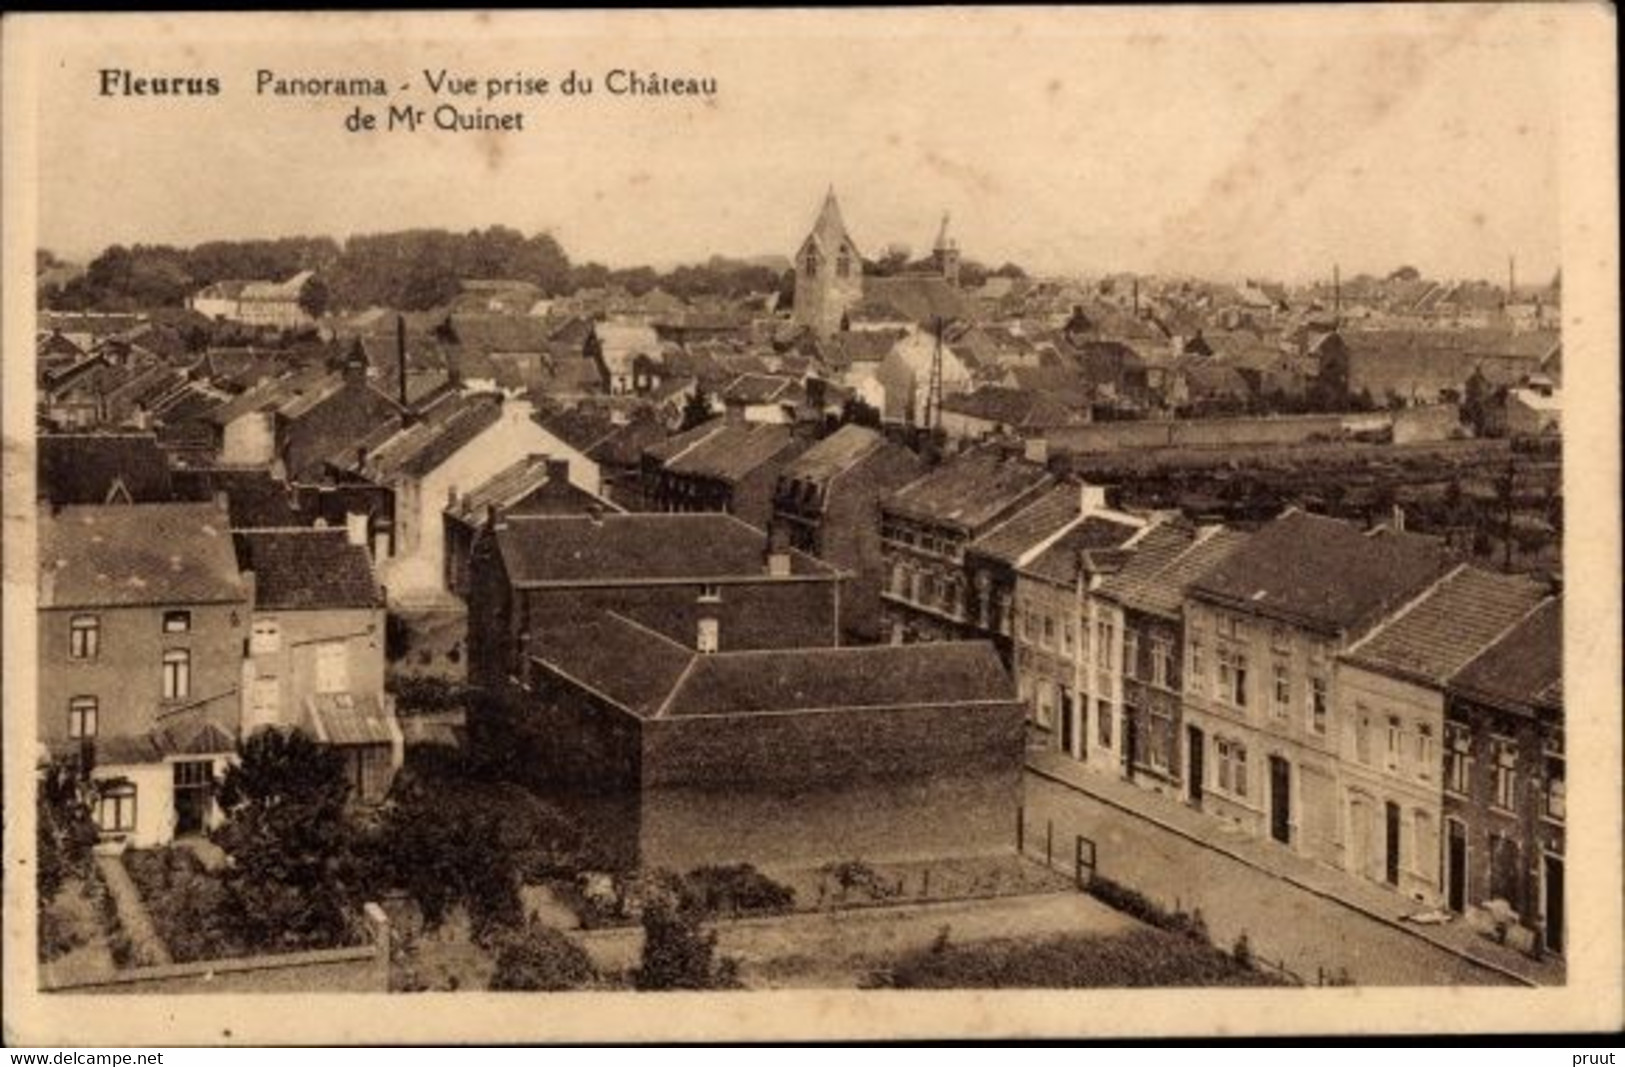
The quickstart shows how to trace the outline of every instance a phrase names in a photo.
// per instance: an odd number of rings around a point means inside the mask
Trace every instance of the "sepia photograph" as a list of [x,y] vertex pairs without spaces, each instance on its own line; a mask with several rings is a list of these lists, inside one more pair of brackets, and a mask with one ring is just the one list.
[[7,1044],[78,1045],[1181,1036],[1587,1030],[1622,1026],[1619,381],[1615,12],[1596,5],[1403,6],[8,16],[4,23],[4,694]]

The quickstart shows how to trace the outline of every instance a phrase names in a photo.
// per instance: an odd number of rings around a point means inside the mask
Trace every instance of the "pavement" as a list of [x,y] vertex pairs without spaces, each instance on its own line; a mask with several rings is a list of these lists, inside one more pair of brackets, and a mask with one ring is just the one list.
[[1403,919],[1424,909],[1417,902],[1376,884],[1290,852],[1274,842],[1255,840],[1179,801],[1083,767],[1057,752],[1030,752],[1026,796],[1026,852],[1042,854],[1049,827],[1053,823],[1055,865],[1070,868],[1077,834],[1096,842],[1098,873],[1171,906],[1200,908],[1217,945],[1228,946],[1243,932],[1257,954],[1313,985],[1324,974],[1343,972],[1360,984],[1477,984],[1562,985],[1566,975],[1561,959],[1537,959],[1488,939],[1458,920],[1441,925],[1420,925]]

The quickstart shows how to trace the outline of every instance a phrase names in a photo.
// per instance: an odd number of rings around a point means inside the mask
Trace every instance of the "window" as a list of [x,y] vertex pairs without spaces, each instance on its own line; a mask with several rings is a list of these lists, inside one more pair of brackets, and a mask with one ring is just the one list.
[[1074,628],[1070,622],[1064,624],[1063,629],[1063,648],[1066,653],[1070,655],[1073,651],[1075,636],[1075,632]]
[[1234,648],[1222,645],[1217,652],[1219,695],[1220,699],[1240,709],[1245,709],[1247,705],[1247,662],[1245,654]]
[[1493,742],[1494,784],[1492,804],[1498,808],[1509,811],[1513,809],[1516,798],[1515,777],[1517,750],[1515,743],[1509,740],[1498,739]]
[[1110,670],[1112,666],[1111,662],[1114,640],[1114,628],[1111,623],[1102,621],[1097,624],[1096,660],[1097,666],[1103,669]]
[[329,641],[316,645],[315,653],[316,692],[325,694],[349,692],[349,660],[347,644],[343,641]]
[[162,698],[169,701],[188,699],[190,693],[190,651],[173,648],[164,652],[162,658]]
[[1371,722],[1369,713],[1364,705],[1356,704],[1355,740],[1356,760],[1363,765],[1370,765],[1372,761],[1370,731],[1371,733]]
[[93,615],[74,615],[70,621],[70,657],[76,659],[95,659],[99,653],[100,623],[98,617]]
[[1448,722],[1445,727],[1445,789],[1452,793],[1465,796],[1469,793],[1470,781],[1470,737],[1467,726]]
[[1193,693],[1205,695],[1205,665],[1203,644],[1200,638],[1193,636],[1188,639],[1189,662],[1185,679],[1187,688]]
[[1291,703],[1291,686],[1289,670],[1286,663],[1278,661],[1273,665],[1272,714],[1276,717],[1285,719],[1289,714]]
[[1310,727],[1313,733],[1324,737],[1327,731],[1327,719],[1329,702],[1327,680],[1323,677],[1311,677],[1310,682]]
[[255,619],[251,626],[250,648],[251,654],[256,655],[275,653],[280,650],[280,629],[277,619]]
[[136,805],[136,786],[127,781],[105,783],[101,789],[97,812],[98,825],[103,832],[132,832],[135,827]]
[[1042,624],[1043,630],[1042,643],[1045,648],[1050,648],[1054,646],[1055,632],[1055,622],[1053,617],[1047,615],[1043,617]]
[[719,621],[713,618],[699,619],[697,639],[697,651],[707,654],[715,653],[719,650],[720,640]]
[[1489,897],[1513,903],[1518,902],[1521,879],[1521,857],[1517,841],[1509,836],[1492,833],[1488,836],[1490,872],[1489,887]]
[[1215,746],[1218,759],[1218,788],[1239,797],[1247,797],[1247,780],[1246,751],[1245,746],[1237,742],[1222,738],[1216,739]]
[[184,610],[164,611],[162,622],[162,629],[164,633],[188,633],[191,628],[191,612]]
[[1283,654],[1289,654],[1291,650],[1290,640],[1287,631],[1284,627],[1276,626],[1271,629],[1270,643],[1273,651]]
[[1565,758],[1562,738],[1559,734],[1547,739],[1544,748],[1544,784],[1545,788],[1544,813],[1550,819],[1561,821],[1565,818],[1566,804]]
[[851,267],[851,257],[843,250],[837,259],[837,275],[842,278],[846,278],[850,275]]
[[1037,627],[1037,620],[1036,613],[1028,611],[1023,614],[1023,636],[1030,643],[1036,639]]
[[720,584],[702,584],[699,597],[700,601],[713,603],[722,601],[722,592]]
[[1151,655],[1152,683],[1160,688],[1168,688],[1173,673],[1172,666],[1173,655],[1172,642],[1166,637],[1157,637],[1152,640]]
[[97,735],[99,706],[97,698],[89,696],[72,697],[69,707],[69,737],[75,739],[92,738]]
[[1125,627],[1123,637],[1123,673],[1126,678],[1134,679],[1138,677],[1139,639],[1138,631]]
[[1387,720],[1387,728],[1385,752],[1385,768],[1389,771],[1398,771],[1400,763],[1400,752],[1402,733],[1402,724],[1400,718],[1390,715]]
[[1432,781],[1435,757],[1434,752],[1434,736],[1433,727],[1429,724],[1418,724],[1415,749],[1416,765],[1416,776],[1423,781]]
[[1097,728],[1099,745],[1103,748],[1110,749],[1113,745],[1113,718],[1112,711],[1108,703],[1103,700],[1097,700],[1096,707]]

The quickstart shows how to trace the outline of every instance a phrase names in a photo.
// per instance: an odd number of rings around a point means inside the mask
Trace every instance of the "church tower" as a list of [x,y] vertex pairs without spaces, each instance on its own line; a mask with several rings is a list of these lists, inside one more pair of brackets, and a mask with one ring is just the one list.
[[960,268],[960,252],[956,241],[948,236],[949,216],[945,211],[933,249],[933,257],[937,270],[949,285],[957,288],[959,284]]
[[845,227],[834,191],[831,186],[812,230],[798,251],[795,262],[796,279],[793,312],[793,322],[809,327],[822,338],[838,332],[844,314],[862,299],[862,260]]

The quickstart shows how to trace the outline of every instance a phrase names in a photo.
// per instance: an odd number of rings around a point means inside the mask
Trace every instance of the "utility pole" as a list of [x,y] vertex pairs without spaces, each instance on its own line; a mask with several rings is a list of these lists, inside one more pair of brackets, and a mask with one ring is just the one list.
[[940,428],[940,418],[943,395],[943,336],[945,325],[942,316],[935,316],[934,321],[935,342],[929,377],[924,422],[926,431],[934,435]]

